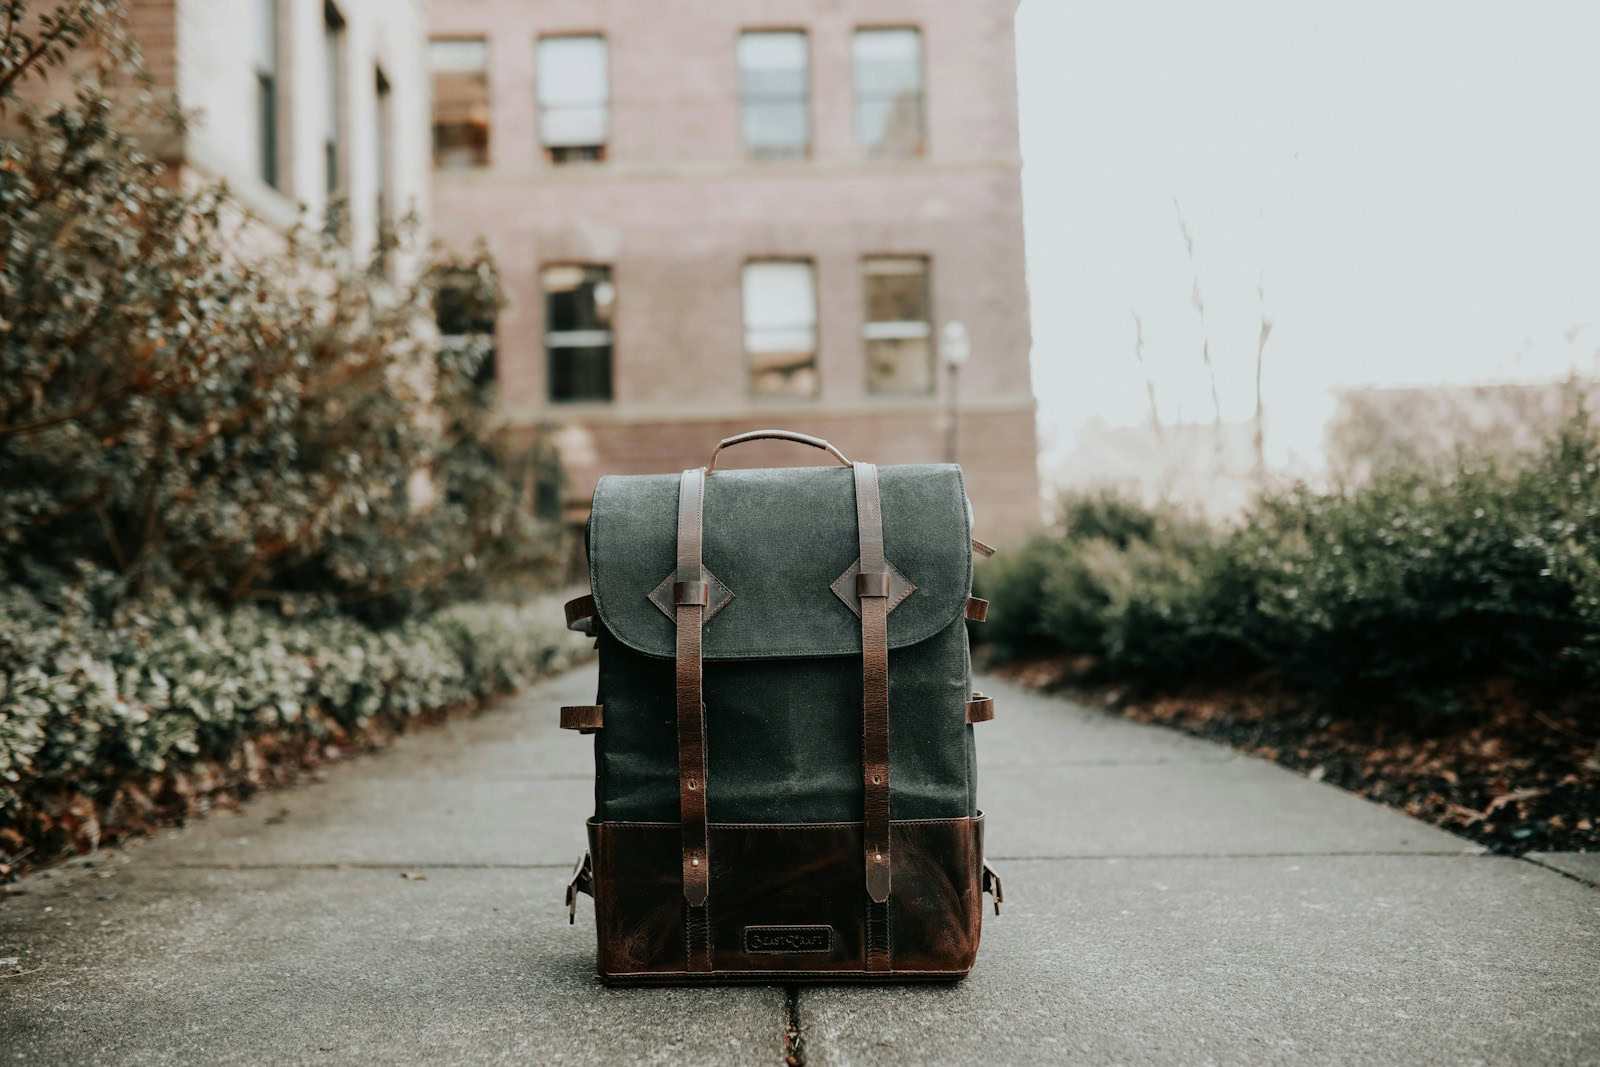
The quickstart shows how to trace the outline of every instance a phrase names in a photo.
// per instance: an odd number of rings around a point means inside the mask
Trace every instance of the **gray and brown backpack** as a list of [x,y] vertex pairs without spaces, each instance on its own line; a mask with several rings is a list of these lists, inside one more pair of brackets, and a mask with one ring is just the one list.
[[[599,689],[596,705],[561,708],[562,726],[595,735],[596,808],[566,895],[570,920],[580,891],[595,897],[599,975],[609,984],[802,980],[951,980],[967,974],[978,950],[983,892],[1001,901],[999,881],[983,859],[972,724],[993,717],[993,701],[971,691],[966,620],[983,620],[986,604],[971,597],[973,551],[970,510],[959,466],[854,464],[826,441],[785,431],[755,431],[721,441],[706,467],[677,475],[604,477],[597,486],[587,529],[590,593],[567,604],[568,625],[598,639]],[[767,437],[824,448],[843,466],[778,469],[716,469],[722,449]]]

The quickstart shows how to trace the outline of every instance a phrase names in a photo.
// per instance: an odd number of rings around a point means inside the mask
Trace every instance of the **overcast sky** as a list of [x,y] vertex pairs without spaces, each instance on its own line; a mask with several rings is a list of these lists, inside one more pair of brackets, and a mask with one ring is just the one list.
[[[1253,411],[1255,350],[1262,312],[1274,321],[1265,367],[1269,451],[1277,461],[1316,454],[1334,385],[1524,380],[1598,369],[1600,315],[1600,4],[1592,0],[1401,0],[1152,2],[1148,0],[1022,0],[1017,17],[1024,187],[1037,392],[1047,460],[1089,416],[1128,425],[1148,417],[1148,398],[1134,354],[1133,312],[1144,319],[1145,352],[1163,420],[1211,421],[1213,406],[1190,289],[1198,272],[1225,419],[1245,419]],[[1175,200],[1194,238],[1194,268],[1188,262]]]

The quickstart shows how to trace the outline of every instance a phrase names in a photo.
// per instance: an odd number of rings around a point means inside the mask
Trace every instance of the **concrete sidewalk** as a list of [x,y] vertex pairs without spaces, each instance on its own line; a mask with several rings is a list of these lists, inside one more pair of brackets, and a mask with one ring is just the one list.
[[1005,877],[1005,913],[987,919],[977,969],[957,986],[780,988],[606,991],[593,977],[593,917],[586,897],[571,928],[559,899],[591,805],[589,741],[555,729],[555,705],[593,699],[592,670],[534,688],[498,713],[404,740],[383,756],[331,771],[325,783],[271,796],[128,851],[113,851],[28,879],[0,908],[0,958],[18,956],[25,974],[0,979],[0,1061],[35,1064],[781,1063],[784,1026],[798,1024],[809,1064],[1314,1063],[1600,1063],[1600,892],[1546,866],[1483,854],[1462,840],[1332,788],[1212,745],[987,681],[1000,717],[978,728],[989,854]]

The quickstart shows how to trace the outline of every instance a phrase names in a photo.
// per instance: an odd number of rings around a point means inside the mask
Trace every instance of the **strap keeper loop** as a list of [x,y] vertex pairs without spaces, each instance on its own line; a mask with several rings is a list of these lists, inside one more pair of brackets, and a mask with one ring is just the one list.
[[675,582],[673,588],[674,603],[679,606],[691,606],[696,605],[704,607],[709,604],[709,584],[704,581],[694,581],[692,582]]
[[856,575],[856,594],[858,598],[888,598],[890,594],[890,574],[886,571],[876,571],[872,572],[862,571]]

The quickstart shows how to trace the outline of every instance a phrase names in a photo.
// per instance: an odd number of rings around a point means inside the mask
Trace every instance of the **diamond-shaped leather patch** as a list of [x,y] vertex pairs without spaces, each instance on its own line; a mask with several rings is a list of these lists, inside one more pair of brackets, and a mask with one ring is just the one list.
[[[855,594],[855,579],[860,570],[860,562],[859,557],[830,587],[843,603],[856,615],[860,615],[859,603]],[[893,611],[899,604],[916,591],[916,587],[907,577],[891,564],[886,563],[890,579],[889,597],[886,607],[886,614]]]
[[[702,571],[708,586],[708,602],[703,611],[702,625],[725,607],[735,595],[708,570],[702,566]],[[673,599],[673,589],[676,579],[675,569],[647,596],[670,620],[676,620],[676,606]]]

